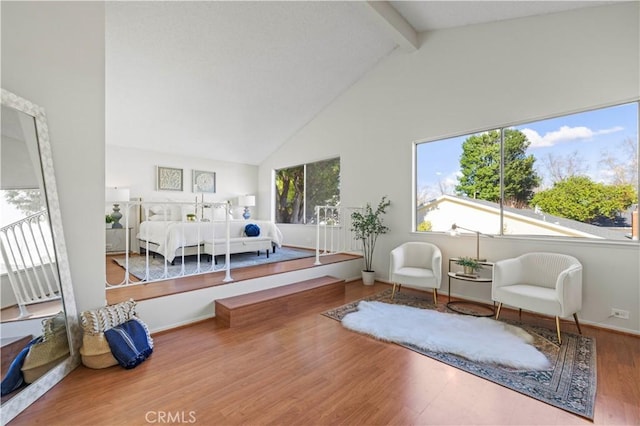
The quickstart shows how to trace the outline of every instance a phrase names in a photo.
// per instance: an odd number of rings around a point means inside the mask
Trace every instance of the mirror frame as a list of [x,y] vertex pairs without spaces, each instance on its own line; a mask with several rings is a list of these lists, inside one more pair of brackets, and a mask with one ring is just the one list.
[[50,145],[46,115],[43,108],[2,88],[1,93],[1,104],[22,112],[34,118],[40,155],[40,160],[45,188],[46,200],[56,256],[62,294],[62,300],[65,313],[69,342],[70,356],[54,367],[33,383],[23,389],[10,399],[2,404],[2,425],[6,424],[50,389],[80,364],[79,348],[80,344],[80,328],[65,242],[61,215],[54,172],[52,153]]

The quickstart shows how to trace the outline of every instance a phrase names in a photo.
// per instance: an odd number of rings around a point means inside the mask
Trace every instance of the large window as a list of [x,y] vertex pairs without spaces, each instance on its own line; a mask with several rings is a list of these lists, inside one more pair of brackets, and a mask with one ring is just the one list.
[[315,215],[315,206],[319,205],[323,206],[327,205],[338,206],[340,198],[340,158],[336,158],[327,160],[276,170],[276,182],[275,191],[276,201],[275,205],[276,211],[276,223],[314,223]]
[[576,237],[625,241],[638,238],[638,101],[627,104],[450,138],[416,145],[416,230],[447,232],[454,224],[489,234]]

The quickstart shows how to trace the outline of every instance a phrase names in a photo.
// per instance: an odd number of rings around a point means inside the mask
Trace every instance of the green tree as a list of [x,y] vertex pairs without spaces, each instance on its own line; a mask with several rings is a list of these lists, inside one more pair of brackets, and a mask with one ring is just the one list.
[[276,171],[276,221],[280,223],[305,223],[305,204],[306,206],[306,222],[312,222],[315,215],[315,205],[339,205],[340,165],[340,158],[328,160],[282,169]]
[[[471,136],[465,140],[462,146],[463,150],[460,160],[461,176],[455,189],[457,193],[468,197],[498,202],[500,198],[500,130],[495,130]],[[534,169],[535,157],[526,153],[530,143],[521,131],[514,129],[504,129],[504,156],[505,160],[504,175],[504,193],[505,203],[518,207],[526,206],[533,195],[533,190],[540,184],[540,178]]]
[[628,184],[610,185],[595,182],[585,176],[572,176],[554,184],[552,188],[536,193],[531,201],[532,205],[537,206],[549,214],[588,223],[593,222],[601,218],[614,219],[617,214],[631,206],[637,196],[634,187]]
[[281,169],[276,171],[276,221],[280,223],[303,223],[303,214],[304,180],[304,166],[298,166],[296,167]]
[[340,167],[340,158],[327,160],[313,163],[307,165],[305,190],[306,192],[306,219],[307,223],[312,223],[315,216],[315,206],[322,205],[331,205],[335,206],[339,205]]

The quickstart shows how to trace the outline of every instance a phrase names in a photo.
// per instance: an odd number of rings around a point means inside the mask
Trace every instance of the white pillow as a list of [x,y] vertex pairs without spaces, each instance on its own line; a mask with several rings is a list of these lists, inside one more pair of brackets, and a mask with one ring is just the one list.
[[153,221],[166,221],[170,220],[166,215],[158,214],[156,215],[149,216],[148,220]]
[[[153,219],[156,220],[165,220],[178,221],[182,219],[182,214],[180,205],[176,204],[154,204],[149,206],[148,207],[148,216],[149,216],[147,220],[151,220],[150,218],[155,215],[160,215],[166,217],[163,219]],[[143,208],[146,212],[147,206],[143,205]],[[165,200],[168,201],[173,201],[171,200]]]
[[165,206],[158,204],[157,204],[150,207],[149,206],[149,211],[150,215],[155,214],[166,214],[171,212],[171,210],[169,206]]

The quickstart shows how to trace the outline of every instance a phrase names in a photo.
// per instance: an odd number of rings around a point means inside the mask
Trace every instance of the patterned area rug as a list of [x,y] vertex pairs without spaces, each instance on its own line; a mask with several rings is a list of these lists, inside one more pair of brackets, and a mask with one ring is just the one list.
[[[521,327],[534,337],[534,346],[548,358],[552,366],[549,370],[539,371],[524,371],[493,364],[477,363],[455,354],[426,351],[408,344],[400,344],[402,346],[503,386],[580,416],[593,420],[596,389],[596,348],[594,338],[562,332],[563,345],[558,346],[555,330],[513,321],[507,321],[512,324]],[[361,300],[374,301],[406,305],[426,309],[436,309],[430,298],[426,300],[403,292],[397,293],[394,300],[390,300],[391,288],[372,296],[358,300],[323,313],[327,317],[340,321],[348,313],[357,311],[357,305]],[[441,306],[437,310],[449,312],[445,307]]]
[[[165,262],[163,257],[159,255],[155,258],[149,256],[149,281],[203,273],[219,271],[225,268],[224,256],[219,256],[217,265],[207,260],[205,256],[201,256],[201,261],[197,263],[197,256],[185,256],[184,268],[180,257],[176,257],[174,265]],[[270,253],[268,259],[263,251],[259,256],[254,252],[231,254],[230,259],[230,268],[232,269],[310,257],[315,256],[315,252],[310,250],[298,249],[284,246],[276,249],[276,253]],[[129,261],[129,272],[141,280],[146,280],[146,256],[130,256]],[[112,260],[124,269],[125,265],[125,257],[117,257]],[[166,275],[165,272],[165,263],[166,263]]]

